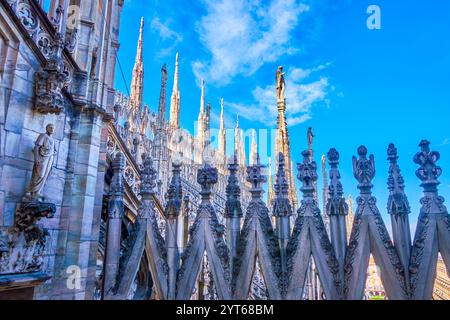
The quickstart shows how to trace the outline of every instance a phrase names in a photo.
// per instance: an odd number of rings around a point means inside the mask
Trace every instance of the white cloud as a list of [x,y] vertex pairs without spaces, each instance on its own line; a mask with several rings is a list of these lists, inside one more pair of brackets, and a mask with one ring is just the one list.
[[273,0],[269,1],[249,0],[204,0],[207,14],[202,17],[198,25],[198,31],[201,42],[211,55],[209,61],[195,60],[192,65],[194,73],[198,79],[206,79],[211,83],[219,85],[227,85],[236,75],[251,75],[267,62],[274,62],[282,55],[295,53],[299,50],[291,43],[292,34],[298,23],[300,15],[310,9],[307,5],[295,0]]
[[183,41],[183,37],[178,33],[173,30],[169,27],[170,21],[161,22],[159,18],[155,17],[151,22],[150,26],[153,31],[157,32],[161,40],[166,41],[169,43],[164,49],[160,50],[159,55],[164,56],[174,53],[172,52],[179,43]]
[[[286,90],[285,94],[287,107],[286,112],[287,120],[289,125],[293,126],[311,119],[312,115],[312,108],[319,104],[329,105],[327,97],[328,93],[331,89],[328,78],[321,76],[315,79],[311,79],[313,74],[328,67],[330,63],[311,68],[312,69],[292,68],[287,71],[285,78],[286,84]],[[252,92],[254,103],[248,105],[239,103],[228,103],[228,106],[243,117],[252,121],[257,121],[269,126],[271,126],[276,122],[276,118],[278,113],[276,105],[276,91],[275,84],[262,87],[256,87]]]

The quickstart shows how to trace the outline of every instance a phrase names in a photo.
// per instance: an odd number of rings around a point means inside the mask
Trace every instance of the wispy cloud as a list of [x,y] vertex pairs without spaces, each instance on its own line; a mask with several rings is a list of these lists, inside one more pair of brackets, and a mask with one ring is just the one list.
[[153,31],[157,32],[161,40],[168,43],[159,53],[160,56],[165,56],[173,53],[172,51],[177,47],[179,43],[183,41],[183,37],[178,33],[169,27],[170,21],[168,20],[163,22],[156,16],[151,22],[150,26]]
[[[296,68],[287,69],[286,77],[286,91],[285,93],[287,106],[286,113],[288,124],[293,126],[311,119],[313,107],[317,105],[329,105],[328,94],[331,89],[328,78],[324,76],[319,76],[314,78],[315,74],[329,66],[329,63],[308,69]],[[262,87],[256,87],[252,92],[254,102],[250,104],[232,103],[228,103],[229,107],[246,119],[260,122],[271,127],[276,121],[277,114],[275,89],[275,84]]]
[[210,82],[220,86],[229,84],[236,75],[251,75],[259,69],[264,63],[276,61],[281,55],[292,54],[299,50],[291,42],[293,32],[297,25],[301,14],[309,10],[307,5],[295,0],[245,1],[239,0],[204,0],[207,14],[202,17],[198,25],[198,31],[201,42],[210,55],[209,61],[197,60],[193,62],[193,71],[198,79],[206,79]]

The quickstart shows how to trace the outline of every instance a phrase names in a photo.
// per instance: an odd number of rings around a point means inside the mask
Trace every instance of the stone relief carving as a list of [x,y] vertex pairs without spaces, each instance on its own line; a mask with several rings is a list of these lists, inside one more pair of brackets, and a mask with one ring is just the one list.
[[22,24],[28,31],[33,33],[37,28],[39,24],[38,20],[30,6],[30,5],[24,2],[22,2],[18,4],[17,9],[17,14]]
[[23,202],[19,204],[16,212],[15,225],[10,228],[0,227],[0,274],[34,272],[40,270],[43,264],[46,244],[46,239],[48,232],[40,227],[37,223],[41,218],[52,218],[56,210],[56,206],[51,203],[45,203],[35,201],[31,202]]
[[56,207],[53,203],[33,202],[24,202],[20,204],[16,212],[15,223],[15,229],[20,232],[23,232],[25,236],[25,240],[28,242],[42,239],[47,234],[36,223],[42,218],[53,218],[54,214],[56,211]]
[[[42,50],[50,56],[50,57],[42,69],[35,74],[35,92],[36,96],[35,105],[35,109],[39,112],[46,114],[48,113],[59,114],[64,111],[64,99],[62,93],[62,89],[66,87],[70,82],[71,78],[70,73],[62,58],[62,52],[64,45],[63,36],[59,33],[57,33],[54,40],[50,40],[43,35],[40,39],[40,43],[43,45]],[[52,41],[52,43],[48,45],[48,41]]]

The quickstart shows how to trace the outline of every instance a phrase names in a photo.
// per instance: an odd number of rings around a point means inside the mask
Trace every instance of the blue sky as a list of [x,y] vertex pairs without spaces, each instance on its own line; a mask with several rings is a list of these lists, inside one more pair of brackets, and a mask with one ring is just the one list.
[[[333,146],[341,153],[341,172],[346,194],[357,195],[356,182],[352,176],[351,159],[359,145],[365,144],[375,156],[377,173],[374,190],[381,211],[386,212],[387,191],[386,184],[388,165],[386,151],[389,142],[395,143],[399,151],[400,163],[406,182],[406,188],[412,207],[411,220],[415,222],[419,210],[420,184],[414,173],[417,167],[412,161],[421,140],[426,138],[432,142],[432,149],[441,152],[440,164],[444,170],[441,180],[440,193],[450,200],[450,0],[427,1],[423,0],[319,0],[309,1],[279,0],[261,1],[213,0],[182,1],[169,0],[161,1],[125,0],[121,21],[119,58],[126,81],[126,86],[118,69],[116,73],[116,87],[126,93],[130,83],[141,15],[145,18],[144,52],[145,84],[144,99],[156,112],[160,85],[160,70],[163,63],[167,63],[169,75],[168,87],[170,96],[172,84],[175,53],[180,53],[181,125],[193,133],[199,109],[200,91],[200,79],[204,78],[206,85],[206,99],[212,103],[213,126],[218,127],[219,99],[224,97],[227,128],[234,128],[235,113],[239,112],[241,128],[275,128],[276,110],[274,85],[276,68],[281,64],[286,70],[287,110],[293,158],[295,162],[301,161],[300,152],[306,148],[306,130],[311,125],[316,136],[314,143],[316,161]],[[366,27],[367,7],[376,3],[381,9],[381,30],[370,30]]]

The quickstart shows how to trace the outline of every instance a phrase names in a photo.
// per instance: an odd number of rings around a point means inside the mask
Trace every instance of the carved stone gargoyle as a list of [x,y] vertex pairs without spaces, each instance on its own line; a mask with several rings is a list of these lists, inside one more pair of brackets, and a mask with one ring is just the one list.
[[44,203],[36,201],[24,201],[18,204],[16,211],[14,227],[0,227],[0,275],[4,274],[25,273],[41,271],[44,261],[46,245],[46,237],[49,233],[36,224],[42,218],[52,218],[56,211],[56,206],[52,203]]
[[41,229],[36,223],[42,218],[53,218],[56,211],[56,206],[52,203],[45,203],[37,201],[33,201],[31,202],[22,202],[17,208],[15,220],[15,224],[14,228],[18,231],[24,233],[25,239],[28,242],[35,240],[43,239],[46,235],[46,231]]
[[7,236],[6,236],[2,233],[0,233],[0,254],[4,252],[8,252],[9,250],[8,240],[9,240]]

